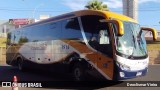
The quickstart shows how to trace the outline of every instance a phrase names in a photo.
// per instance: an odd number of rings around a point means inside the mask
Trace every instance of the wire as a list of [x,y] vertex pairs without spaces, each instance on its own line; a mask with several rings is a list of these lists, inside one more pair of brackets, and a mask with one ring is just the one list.
[[[6,8],[6,7],[5,8],[0,7],[0,11],[23,11],[23,12],[26,12],[26,11],[33,11],[33,9],[30,9],[29,8],[27,9],[27,8]],[[135,11],[140,11],[140,12],[155,12],[155,11],[160,11],[160,8],[159,9],[157,8],[157,9],[140,9]],[[38,12],[67,12],[71,10],[66,10],[66,11],[56,11],[56,10],[52,10],[50,9],[50,10],[38,10]],[[112,10],[117,12],[123,12],[123,10]],[[49,8],[48,8],[49,9]]]
[[[2,11],[23,11],[23,12],[28,11],[32,11],[34,10],[24,9],[19,10],[21,9],[0,9]],[[48,10],[38,10],[38,12],[68,12],[66,11],[60,11]]]

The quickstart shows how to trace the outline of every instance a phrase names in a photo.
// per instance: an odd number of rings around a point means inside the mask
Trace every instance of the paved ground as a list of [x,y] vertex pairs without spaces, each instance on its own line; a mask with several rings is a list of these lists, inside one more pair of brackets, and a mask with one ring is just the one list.
[[[68,81],[72,78],[70,77],[72,76],[59,74],[49,73],[45,72],[43,73],[37,70],[34,70],[23,72],[18,71],[17,68],[5,65],[5,64],[2,65],[0,65],[0,81],[12,81],[13,76],[16,75],[18,77],[18,81],[40,81],[44,83],[47,81],[53,84],[54,83],[55,85],[49,88],[19,88],[19,90],[44,90],[61,89],[94,89],[111,90],[145,90],[160,90],[160,87],[126,87],[119,87],[121,86],[125,86],[128,81],[159,81],[159,85],[160,83],[160,65],[150,65],[149,67],[149,71],[147,75],[146,76],[133,79],[131,79],[121,82],[112,84],[108,83],[101,83],[85,82],[85,86],[84,84],[81,86],[77,85],[80,83],[70,82]],[[11,88],[3,88],[1,87],[0,90],[11,90]],[[147,82],[143,82],[145,83]],[[89,83],[91,84],[88,84]],[[1,86],[1,83],[0,85]]]

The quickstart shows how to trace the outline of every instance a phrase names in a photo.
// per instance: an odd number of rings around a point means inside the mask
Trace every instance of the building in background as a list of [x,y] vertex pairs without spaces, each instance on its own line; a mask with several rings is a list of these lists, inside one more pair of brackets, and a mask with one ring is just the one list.
[[40,21],[46,19],[50,18],[50,15],[40,15],[39,19],[24,18],[14,19],[4,20],[0,20],[0,37],[7,37],[7,32],[8,32],[17,28],[19,28],[32,23]]
[[7,37],[7,32],[8,32],[17,28],[19,28],[25,25],[27,25],[35,22],[35,20],[33,19],[10,19],[8,20],[0,20],[0,37]]
[[50,18],[50,15],[40,15],[40,20],[42,20]]
[[24,26],[35,22],[35,20],[33,19],[9,19],[9,24],[15,26],[15,28],[19,28]]
[[[152,40],[153,37],[152,32],[146,31],[144,31],[146,40]],[[159,41],[160,38],[160,30],[157,30],[157,35]]]
[[123,0],[123,14],[132,18],[136,20],[138,20],[138,0]]
[[7,37],[7,34],[5,34],[16,27],[14,25],[10,25],[8,20],[0,20],[0,37]]
[[50,18],[50,15],[40,15],[39,19],[35,19],[35,23],[36,22],[46,19]]

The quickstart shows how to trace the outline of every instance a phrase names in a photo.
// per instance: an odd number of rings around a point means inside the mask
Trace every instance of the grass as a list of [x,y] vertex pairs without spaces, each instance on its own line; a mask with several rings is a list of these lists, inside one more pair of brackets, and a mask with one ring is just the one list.
[[160,44],[147,44],[147,50],[160,50]]
[[150,50],[160,50],[160,41],[148,41],[147,44],[147,49]]
[[[147,50],[150,52],[148,52],[150,57],[151,57],[153,58],[149,61],[155,63],[155,61],[154,59],[158,57],[156,56],[159,56],[160,52],[159,53],[160,49],[160,41],[152,42],[154,41],[147,41]],[[0,47],[6,47],[6,40],[8,39],[4,38],[0,38]],[[157,61],[156,63],[160,63],[160,61]],[[0,62],[1,63],[2,63],[1,59]],[[3,62],[5,63],[4,60]]]
[[[157,42],[151,41],[147,41],[147,49],[149,52],[148,53],[149,55],[151,60],[149,61],[152,62],[150,61],[154,62],[154,59],[158,57],[156,56],[159,56],[160,52],[160,41],[155,41]],[[0,38],[0,47],[6,47],[6,40],[8,39],[4,38]],[[151,58],[152,56],[152,60]],[[159,61],[158,63],[160,63]],[[1,63],[1,62],[0,61],[0,63]]]
[[149,62],[150,60],[150,64],[160,64],[160,41],[147,41],[147,48],[150,59]]
[[6,38],[0,38],[0,47],[6,47]]
[[[160,50],[160,41],[152,42],[154,41],[148,41],[147,44],[147,50]],[[5,47],[6,45],[6,38],[0,38],[0,47]]]

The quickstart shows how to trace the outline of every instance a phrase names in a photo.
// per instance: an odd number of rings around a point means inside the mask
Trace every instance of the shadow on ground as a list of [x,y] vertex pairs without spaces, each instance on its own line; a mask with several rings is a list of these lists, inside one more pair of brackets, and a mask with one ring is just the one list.
[[[95,80],[90,78],[89,81],[87,81],[77,82],[73,81],[72,75],[68,74],[53,73],[44,71],[36,70],[30,70],[28,69],[27,71],[23,72],[19,71],[16,67],[8,66],[0,66],[0,80],[1,82],[5,82],[7,81],[12,82],[12,80],[13,76],[17,76],[18,80],[18,83],[40,83],[42,84],[42,88],[59,89],[97,89],[105,87],[108,87],[122,83],[122,81],[117,82],[109,81],[101,81]],[[2,84],[3,83],[0,83],[0,87]]]

